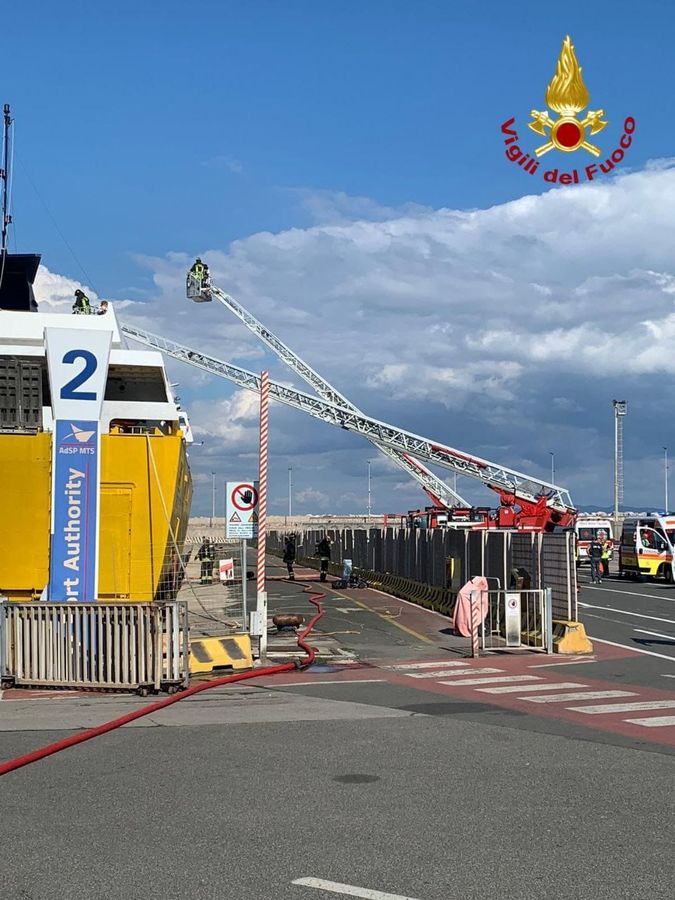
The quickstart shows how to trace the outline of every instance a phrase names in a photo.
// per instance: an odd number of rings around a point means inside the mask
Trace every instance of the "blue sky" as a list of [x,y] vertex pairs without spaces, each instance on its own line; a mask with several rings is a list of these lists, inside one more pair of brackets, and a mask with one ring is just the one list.
[[[3,13],[2,102],[10,102],[17,122],[14,203],[16,249],[39,249],[50,272],[82,282],[112,300],[146,301],[157,330],[179,338],[161,312],[174,296],[158,275],[173,254],[222,253],[222,274],[240,289],[238,294],[300,351],[293,334],[302,334],[311,363],[364,400],[373,414],[454,443],[485,454],[505,452],[511,464],[547,466],[549,443],[558,441],[560,481],[581,491],[578,502],[607,501],[611,414],[588,407],[589,389],[569,373],[570,409],[559,412],[566,428],[594,431],[588,445],[604,464],[597,486],[579,478],[566,445],[579,437],[562,439],[555,420],[541,437],[519,444],[508,418],[524,387],[513,385],[516,400],[491,398],[489,406],[503,402],[504,421],[486,421],[469,398],[456,407],[449,428],[446,404],[432,392],[421,414],[422,391],[394,404],[395,382],[386,390],[340,372],[321,337],[331,292],[315,301],[288,279],[275,299],[273,279],[263,287],[248,271],[254,262],[273,274],[284,236],[334,222],[389,222],[419,206],[432,211],[488,209],[549,188],[505,161],[499,125],[515,115],[524,134],[530,108],[544,109],[544,94],[565,34],[571,33],[591,96],[591,108],[603,107],[611,124],[597,140],[608,151],[617,145],[625,115],[634,115],[639,126],[626,163],[633,171],[672,154],[672,46],[675,24],[669,3],[567,3],[558,14],[542,3],[358,2],[126,2],[96,5],[67,1],[59,4],[34,1],[26,13],[15,3]],[[289,458],[307,454],[305,486],[334,504],[362,505],[362,474],[346,492],[330,476],[336,460],[321,469],[318,461],[344,445],[342,436],[308,427],[304,445],[288,445]],[[633,447],[634,501],[656,502],[659,492],[640,484],[645,463],[655,468],[657,453],[644,440]],[[383,469],[378,507],[414,505],[419,494],[396,490],[394,476]],[[194,462],[196,472],[228,469],[246,446],[217,449],[212,438],[207,460]],[[669,440],[668,416],[656,407],[635,412],[645,418],[638,433],[654,430],[657,448]],[[184,400],[215,401],[232,393],[221,384],[193,383],[183,375]],[[238,346],[210,345],[251,368],[265,361],[238,331]],[[622,277],[647,261],[636,258],[608,268],[584,260],[584,277]],[[298,251],[306,282],[326,291],[315,252],[303,244]],[[613,391],[636,387],[608,371],[600,374],[598,403],[606,404]],[[400,359],[407,337],[405,325],[392,318],[398,331],[386,337],[388,359]],[[359,444],[344,467],[364,470],[368,451]],[[271,246],[255,236],[267,232],[280,238],[272,257],[256,256]],[[198,487],[196,511],[203,511],[210,494],[206,484]],[[386,303],[378,325],[367,341],[381,342]],[[280,457],[277,478],[281,498],[287,460]],[[528,247],[515,242],[513,251],[527,265]],[[550,405],[541,393],[537,414],[545,418]],[[663,386],[664,374],[639,372]],[[560,265],[575,267],[574,256],[562,255]],[[666,260],[657,270],[668,275]]]

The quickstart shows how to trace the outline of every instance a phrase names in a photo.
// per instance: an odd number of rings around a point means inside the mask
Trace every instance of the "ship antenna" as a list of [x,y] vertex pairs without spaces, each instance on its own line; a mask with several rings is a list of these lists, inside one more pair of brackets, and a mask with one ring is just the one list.
[[12,122],[9,104],[5,104],[3,111],[4,120],[3,137],[3,163],[0,172],[0,176],[3,180],[2,213],[2,228],[0,250],[2,254],[3,269],[7,248],[7,240],[8,226],[12,220],[8,208],[9,184],[10,174],[9,170],[10,162],[9,152],[10,130]]

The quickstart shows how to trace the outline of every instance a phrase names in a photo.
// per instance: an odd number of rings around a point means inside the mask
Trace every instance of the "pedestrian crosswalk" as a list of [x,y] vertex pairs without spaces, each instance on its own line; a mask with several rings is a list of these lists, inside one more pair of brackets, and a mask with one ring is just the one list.
[[[524,691],[532,692],[533,691],[544,691],[550,689],[550,685],[546,683],[528,684],[527,685],[519,684],[510,684],[493,687],[477,688],[478,692],[493,694],[497,694],[518,693]],[[571,682],[563,682],[556,685],[556,689],[564,689],[586,687],[583,684]]]
[[[601,691],[587,690],[582,692],[542,695],[535,697],[524,698],[531,702],[544,703],[568,702],[582,700],[587,700],[604,699],[620,697],[637,696],[634,692],[619,690],[605,690]],[[555,689],[555,685],[546,684],[547,688]]]
[[570,707],[575,711],[595,715],[599,714],[623,712],[644,711],[652,709],[660,709],[675,708],[675,700],[654,700],[656,701],[636,702],[613,704],[606,704],[583,707]]
[[632,724],[641,725],[647,727],[661,727],[671,725],[675,725],[675,716],[655,716],[655,717],[631,719],[627,719],[626,721]]
[[[637,691],[618,689],[602,689],[580,681],[551,681],[547,679],[555,674],[550,671],[542,675],[524,674],[507,674],[505,670],[492,665],[470,664],[468,660],[447,660],[442,660],[384,666],[399,675],[422,681],[420,687],[430,682],[449,687],[470,688],[481,694],[497,696],[506,695],[512,699],[537,704],[559,704],[569,711],[590,716],[624,716],[631,713],[652,711],[675,710],[675,699],[641,699]],[[675,728],[675,714],[620,718],[622,722],[648,728]],[[611,701],[600,703],[585,703],[596,700]],[[627,702],[627,697],[636,699]]]

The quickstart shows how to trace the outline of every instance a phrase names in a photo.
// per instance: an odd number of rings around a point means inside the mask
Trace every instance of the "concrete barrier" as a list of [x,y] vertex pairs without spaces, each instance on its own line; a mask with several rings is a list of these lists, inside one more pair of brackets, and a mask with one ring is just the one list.
[[212,637],[190,640],[190,648],[189,667],[191,675],[208,673],[220,669],[242,670],[253,668],[251,640],[249,634],[238,634],[219,637]]

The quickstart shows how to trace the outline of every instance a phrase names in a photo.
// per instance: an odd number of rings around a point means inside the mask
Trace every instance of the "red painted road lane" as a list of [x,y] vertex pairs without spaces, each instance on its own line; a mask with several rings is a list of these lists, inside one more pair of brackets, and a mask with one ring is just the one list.
[[[293,685],[367,683],[384,682],[418,690],[425,695],[441,696],[475,704],[480,703],[526,714],[564,721],[609,733],[620,734],[635,740],[675,747],[675,724],[668,724],[675,719],[675,693],[671,690],[588,677],[594,663],[638,655],[627,649],[598,645],[593,657],[547,657],[539,654],[511,655],[496,654],[474,660],[450,654],[426,660],[405,660],[381,666],[344,667],[344,671],[324,671],[293,673],[261,682],[261,686],[276,688]],[[597,706],[608,708],[602,712],[594,711]],[[646,710],[640,708],[645,703],[650,707]]]
[[[389,683],[415,687],[425,692],[473,703],[483,703],[522,713],[567,721],[576,725],[623,735],[636,740],[675,747],[675,725],[649,726],[644,721],[652,717],[662,717],[664,722],[675,716],[675,693],[669,690],[586,677],[589,665],[564,666],[563,670],[534,668],[532,658],[492,658],[470,661],[468,666],[456,670],[454,675],[443,674],[439,679],[410,677],[420,669],[403,669],[387,670]],[[510,692],[492,692],[492,688],[512,686],[521,685],[522,690]],[[481,668],[501,668],[505,674],[480,674]],[[584,708],[606,707],[606,711],[585,713]],[[570,683],[583,685],[575,688],[566,687]],[[651,707],[646,710],[638,708],[646,703]],[[637,707],[625,709],[634,703]]]

